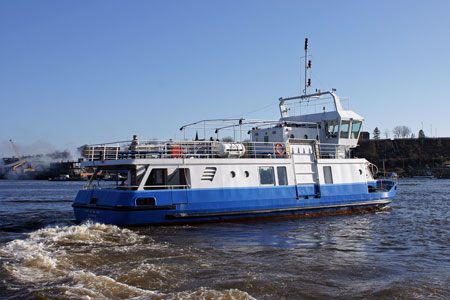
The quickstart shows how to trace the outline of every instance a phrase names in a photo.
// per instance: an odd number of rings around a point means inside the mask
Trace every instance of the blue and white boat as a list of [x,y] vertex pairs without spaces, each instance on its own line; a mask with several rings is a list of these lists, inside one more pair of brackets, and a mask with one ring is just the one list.
[[[86,161],[81,165],[94,168],[93,175],[86,187],[79,191],[73,204],[76,219],[80,221],[88,220],[118,225],[167,224],[223,221],[273,217],[278,218],[365,211],[383,208],[394,198],[397,186],[395,180],[375,179],[375,166],[363,158],[352,157],[351,152],[357,144],[364,119],[353,111],[345,110],[334,90],[306,94],[307,83],[302,96],[279,99],[281,119],[270,121],[237,119],[205,120],[180,127],[184,134],[184,139],[161,141],[157,140],[139,141],[136,136],[130,141],[84,146],[83,151]],[[115,183],[97,180],[105,172],[118,179]],[[187,139],[190,128],[197,138]],[[220,139],[226,132],[234,138]]]

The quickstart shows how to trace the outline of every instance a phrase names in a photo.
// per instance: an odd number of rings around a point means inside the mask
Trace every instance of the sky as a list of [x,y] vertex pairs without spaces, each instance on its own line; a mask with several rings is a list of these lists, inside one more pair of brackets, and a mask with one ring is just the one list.
[[312,89],[329,90],[336,87],[338,96],[350,98],[345,106],[366,118],[362,130],[372,132],[377,126],[382,133],[399,125],[407,125],[416,136],[421,128],[427,136],[450,136],[449,115],[450,107],[450,0],[313,1],[268,1],[262,0],[192,1],[117,1],[111,0],[45,1],[0,0],[0,157],[14,155],[9,138],[25,153],[72,149],[87,144],[130,140],[135,133],[142,139],[159,139],[182,138],[179,128],[185,124],[205,119],[240,117],[255,119],[279,119],[278,98],[299,95],[302,89],[303,73],[301,58],[304,54],[304,39],[308,37],[312,66],[311,73]]

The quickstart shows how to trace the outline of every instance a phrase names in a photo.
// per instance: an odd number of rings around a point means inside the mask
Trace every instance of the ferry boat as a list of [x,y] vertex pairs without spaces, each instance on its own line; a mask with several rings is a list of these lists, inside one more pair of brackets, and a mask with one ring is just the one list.
[[[140,141],[135,135],[134,140],[83,146],[83,154],[86,160],[81,166],[94,168],[93,174],[86,187],[79,191],[73,204],[75,217],[79,221],[91,220],[103,223],[121,225],[169,224],[226,221],[259,218],[279,218],[342,213],[379,209],[388,205],[395,196],[397,185],[395,180],[385,179],[375,179],[376,167],[363,158],[352,157],[351,150],[356,147],[364,119],[353,111],[345,110],[335,90],[307,94],[308,81],[302,96],[279,98],[280,120],[252,120],[238,119],[204,120],[183,126],[184,138],[177,140],[152,140]],[[105,172],[117,178],[116,182],[97,180]],[[233,138],[219,139],[224,132],[232,132]],[[187,139],[188,131],[195,134],[195,138]],[[204,134],[202,138],[198,138],[199,132]],[[212,131],[214,136],[208,136]]]

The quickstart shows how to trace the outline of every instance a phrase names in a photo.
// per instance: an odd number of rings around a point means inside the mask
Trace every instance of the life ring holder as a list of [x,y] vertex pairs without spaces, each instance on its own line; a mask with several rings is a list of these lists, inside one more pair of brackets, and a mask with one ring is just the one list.
[[374,164],[369,162],[368,164],[367,162],[367,165],[370,171],[373,175],[377,175],[379,171],[378,167]]
[[285,153],[285,148],[283,144],[279,143],[275,145],[274,149],[276,154],[279,155],[284,155]]

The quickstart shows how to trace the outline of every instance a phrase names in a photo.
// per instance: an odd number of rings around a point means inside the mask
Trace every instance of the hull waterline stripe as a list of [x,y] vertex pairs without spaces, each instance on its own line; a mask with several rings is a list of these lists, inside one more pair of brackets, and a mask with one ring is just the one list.
[[269,213],[288,212],[292,212],[310,210],[319,210],[323,209],[352,207],[375,206],[383,206],[388,204],[392,201],[384,200],[377,200],[373,201],[356,203],[351,203],[331,205],[314,206],[302,207],[295,207],[272,209],[253,210],[239,211],[220,212],[198,213],[189,213],[167,214],[165,219],[175,219],[198,218],[210,217],[233,216],[239,215],[262,214]]

